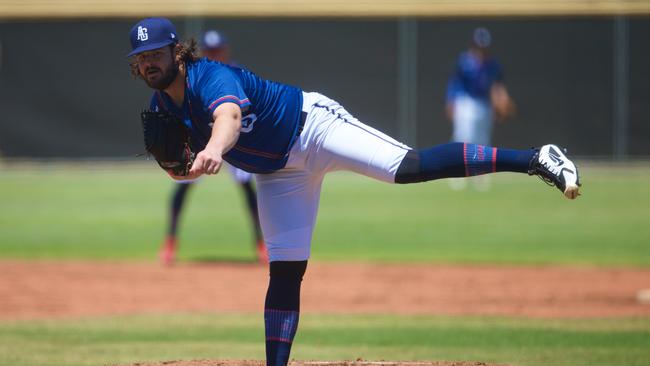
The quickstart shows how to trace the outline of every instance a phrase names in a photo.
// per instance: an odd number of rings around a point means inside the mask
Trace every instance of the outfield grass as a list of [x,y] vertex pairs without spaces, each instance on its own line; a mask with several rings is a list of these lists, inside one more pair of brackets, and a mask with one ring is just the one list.
[[[324,185],[320,212],[312,246],[313,258],[318,260],[455,262],[460,263],[536,263],[638,266],[650,266],[650,164],[631,168],[586,166],[582,170],[584,195],[577,201],[565,200],[557,190],[546,186],[535,178],[507,173],[492,175],[490,192],[482,193],[474,190],[452,191],[444,181],[405,186],[389,185],[351,174],[337,173],[328,176]],[[78,165],[48,164],[6,165],[0,168],[0,256],[6,258],[82,258],[95,259],[154,260],[157,247],[164,235],[168,200],[173,183],[151,162],[130,164],[121,170],[114,164],[92,163]],[[253,257],[252,239],[242,197],[228,175],[206,178],[191,191],[181,229],[181,259],[245,259]]]
[[[455,360],[493,362],[525,366],[529,365],[576,366],[646,365],[650,356],[650,319],[582,320],[559,321],[501,318],[406,316],[332,316],[303,314],[292,357],[301,360],[350,360],[361,358],[369,360]],[[176,314],[118,317],[78,320],[37,321],[0,323],[0,364],[16,366],[75,366],[171,360],[212,359],[264,359],[264,340],[261,315],[224,314],[218,315],[199,314],[189,315]]]

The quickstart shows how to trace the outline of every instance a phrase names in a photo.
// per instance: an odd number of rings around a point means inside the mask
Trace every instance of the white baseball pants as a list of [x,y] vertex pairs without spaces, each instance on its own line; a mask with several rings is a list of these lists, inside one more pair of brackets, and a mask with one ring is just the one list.
[[285,168],[271,174],[256,174],[260,221],[268,251],[270,261],[303,261],[309,258],[311,241],[316,219],[322,182],[326,173],[339,170],[353,171],[366,176],[390,183],[394,183],[395,174],[409,147],[374,129],[361,123],[336,102],[318,93],[303,93],[303,111],[308,113],[303,130],[290,152],[289,159]]
[[489,102],[484,101],[467,96],[459,96],[454,101],[454,116],[453,121],[454,127],[452,141],[457,142],[473,143],[481,145],[490,146],[493,124],[492,113],[492,109]]
[[236,182],[240,184],[247,183],[251,181],[253,177],[253,174],[233,166],[229,164],[227,164],[231,175],[232,177],[235,181]]

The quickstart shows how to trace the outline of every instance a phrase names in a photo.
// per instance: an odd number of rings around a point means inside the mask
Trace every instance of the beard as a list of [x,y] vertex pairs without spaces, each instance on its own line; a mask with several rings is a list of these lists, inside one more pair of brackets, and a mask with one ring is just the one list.
[[178,74],[179,71],[178,66],[175,62],[167,69],[163,71],[162,69],[155,67],[151,67],[147,69],[143,78],[146,84],[150,87],[157,90],[163,90],[167,88],[174,80]]

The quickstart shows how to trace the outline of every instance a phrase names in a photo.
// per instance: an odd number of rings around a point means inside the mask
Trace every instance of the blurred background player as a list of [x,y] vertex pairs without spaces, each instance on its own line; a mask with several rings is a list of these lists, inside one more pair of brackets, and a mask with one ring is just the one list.
[[[174,263],[178,246],[178,240],[177,233],[179,216],[180,216],[187,192],[192,186],[195,181],[177,181],[172,197],[170,209],[169,223],[167,235],[160,250],[160,259],[163,264],[169,265]],[[251,219],[255,241],[255,248],[258,261],[263,262],[268,262],[267,253],[262,234],[259,221],[258,213],[256,192],[252,182],[254,175],[232,166],[228,166],[233,178],[241,189],[245,196],[248,212]],[[215,30],[208,30],[202,35],[199,43],[202,55],[213,61],[229,64],[234,64],[231,59],[231,51],[229,43],[225,35]]]
[[[489,48],[492,42],[491,33],[485,28],[476,28],[473,33],[469,49],[461,53],[458,58],[455,69],[448,82],[446,104],[446,114],[453,124],[452,142],[470,143],[491,146],[492,131],[495,119],[501,123],[515,114],[515,105],[511,98],[503,81],[502,68],[498,61],[489,54]],[[476,190],[487,190],[489,186],[489,176],[481,176],[472,178]],[[463,179],[450,179],[450,186],[455,189],[463,189],[468,181]]]

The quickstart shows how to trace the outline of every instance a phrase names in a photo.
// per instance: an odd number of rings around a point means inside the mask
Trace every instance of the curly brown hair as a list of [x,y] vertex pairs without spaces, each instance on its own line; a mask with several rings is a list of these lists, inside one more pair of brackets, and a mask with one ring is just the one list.
[[[176,51],[175,64],[179,65],[183,65],[189,62],[194,62],[199,59],[197,48],[197,42],[193,39],[189,39],[189,40],[170,45],[169,46],[172,52]],[[143,78],[139,70],[137,60],[134,56],[129,63],[130,69],[132,76],[139,78]]]

